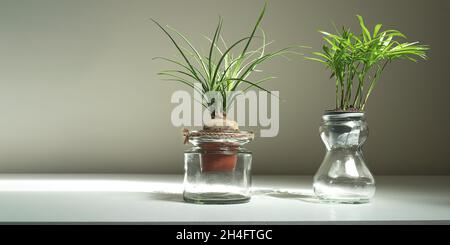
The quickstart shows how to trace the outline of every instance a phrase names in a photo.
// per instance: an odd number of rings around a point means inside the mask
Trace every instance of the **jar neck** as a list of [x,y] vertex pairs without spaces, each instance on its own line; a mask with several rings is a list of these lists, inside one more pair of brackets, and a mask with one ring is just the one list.
[[366,139],[368,134],[368,128],[363,113],[351,112],[342,112],[336,113],[324,114],[323,119],[323,123],[320,129],[321,136],[328,150],[335,149],[356,149],[362,146]]

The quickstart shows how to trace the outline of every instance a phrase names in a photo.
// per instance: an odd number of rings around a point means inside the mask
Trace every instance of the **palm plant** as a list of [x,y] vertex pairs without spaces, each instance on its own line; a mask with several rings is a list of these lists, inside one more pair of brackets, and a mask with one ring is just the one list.
[[[209,51],[206,55],[199,52],[185,35],[175,29],[168,26],[163,27],[160,23],[152,19],[153,22],[165,33],[176,48],[181,57],[182,61],[161,57],[156,57],[153,59],[160,59],[169,62],[178,66],[178,69],[172,69],[159,72],[158,74],[166,77],[162,80],[179,82],[192,88],[201,94],[203,98],[201,102],[203,106],[209,108],[213,119],[216,117],[226,118],[226,113],[227,109],[234,97],[232,92],[240,90],[245,91],[253,87],[269,92],[260,84],[275,77],[266,77],[254,82],[248,78],[256,69],[258,65],[276,56],[282,56],[289,53],[295,53],[290,46],[273,52],[267,53],[265,48],[273,42],[266,42],[266,37],[264,31],[260,28],[260,24],[265,12],[266,6],[265,4],[249,36],[240,39],[228,46],[221,34],[223,24],[223,20],[219,16],[219,21],[212,38],[207,38],[210,42],[209,47]],[[221,96],[222,115],[218,115],[214,109],[210,109],[217,101],[207,95],[210,92],[218,92]],[[255,39],[263,40],[260,46],[254,49],[250,48]],[[176,41],[176,37],[180,38],[184,44]],[[242,47],[239,52],[233,53],[238,47]],[[261,36],[256,36],[257,31],[261,31]],[[201,88],[195,85],[195,83],[201,84]]]
[[426,59],[426,51],[428,47],[417,42],[410,43],[406,42],[402,43],[395,39],[407,37],[397,30],[389,30],[381,31],[382,24],[375,25],[372,34],[365,25],[363,17],[357,15],[361,31],[361,35],[356,35],[351,32],[349,28],[342,28],[341,32],[336,30],[337,34],[332,34],[324,31],[320,31],[326,44],[322,48],[323,52],[312,52],[316,57],[306,57],[307,59],[320,62],[326,66],[331,72],[330,80],[333,76],[336,80],[336,110],[346,111],[350,110],[363,111],[367,103],[368,99],[387,64],[396,59],[407,59],[416,62],[415,57]]

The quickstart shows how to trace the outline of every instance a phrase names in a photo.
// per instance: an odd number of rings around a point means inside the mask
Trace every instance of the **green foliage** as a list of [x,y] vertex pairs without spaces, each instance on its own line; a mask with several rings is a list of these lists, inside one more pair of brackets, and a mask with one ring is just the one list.
[[307,59],[319,62],[325,65],[331,72],[331,78],[336,78],[336,110],[356,110],[363,111],[367,103],[368,99],[387,64],[396,59],[407,59],[416,62],[416,57],[426,59],[426,52],[429,48],[416,42],[409,43],[407,42],[401,43],[395,39],[401,38],[406,39],[405,35],[396,30],[389,30],[381,31],[382,24],[377,24],[373,29],[373,33],[367,28],[362,17],[358,15],[357,16],[361,30],[361,35],[356,35],[351,32],[349,28],[344,28],[336,34],[320,31],[326,44],[323,45],[322,52],[313,52],[314,57],[306,57]]
[[[212,39],[207,38],[210,43],[207,55],[202,54],[198,51],[187,37],[175,29],[168,26],[164,27],[155,20],[152,21],[165,33],[176,48],[181,57],[181,61],[162,57],[157,57],[153,59],[161,59],[171,63],[177,65],[178,69],[167,70],[159,72],[158,75],[165,76],[164,80],[180,82],[196,90],[203,95],[202,105],[206,107],[213,105],[214,101],[207,96],[208,92],[219,92],[222,97],[223,113],[227,108],[234,97],[229,93],[241,89],[244,91],[254,87],[269,92],[260,84],[275,77],[266,77],[257,81],[251,82],[249,77],[256,69],[258,65],[272,58],[295,52],[289,47],[273,52],[267,53],[265,48],[273,42],[267,43],[264,31],[260,28],[260,24],[265,12],[266,6],[265,4],[258,19],[249,36],[242,38],[228,46],[225,42],[221,34],[223,23],[221,16],[220,18]],[[256,38],[263,41],[255,50],[250,48]],[[195,81],[201,84],[201,89],[194,86]],[[256,36],[257,31],[261,31],[261,37]],[[235,54],[234,51],[240,47],[243,48]],[[213,110],[211,113],[213,118],[216,116]],[[182,42],[177,42],[176,38],[182,39]]]

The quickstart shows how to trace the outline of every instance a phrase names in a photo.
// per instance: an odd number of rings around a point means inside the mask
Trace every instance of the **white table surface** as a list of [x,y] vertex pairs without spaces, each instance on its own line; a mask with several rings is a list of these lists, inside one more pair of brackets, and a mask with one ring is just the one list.
[[320,203],[314,198],[311,187],[312,176],[253,176],[253,194],[250,203],[231,205],[202,205],[185,203],[182,199],[182,175],[144,175],[54,174],[37,175],[23,174],[0,174],[0,222],[187,222],[217,222],[226,223],[230,222],[269,223],[330,223],[348,222],[365,223],[383,223],[387,222],[400,223],[450,223],[450,176],[376,176],[377,192],[371,203],[354,205],[350,204],[328,204]]

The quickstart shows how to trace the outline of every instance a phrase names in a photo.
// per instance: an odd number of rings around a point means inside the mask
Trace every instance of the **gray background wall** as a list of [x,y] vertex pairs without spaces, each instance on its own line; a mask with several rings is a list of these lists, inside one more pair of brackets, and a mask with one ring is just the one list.
[[[170,124],[170,113],[174,106],[170,102],[170,96],[180,85],[160,81],[155,73],[169,66],[150,58],[157,56],[169,56],[177,52],[158,29],[148,20],[151,16],[186,33],[197,43],[208,45],[200,35],[210,35],[214,30],[218,14],[224,16],[224,34],[227,40],[234,40],[247,34],[257,17],[264,1],[135,0],[0,0],[0,172],[105,172],[182,173],[183,146],[179,129]],[[365,147],[367,162],[375,174],[450,174],[448,155],[450,130],[449,101],[449,50],[450,36],[448,30],[450,4],[446,1],[380,0],[376,1],[294,0],[270,1],[263,25],[269,39],[277,40],[274,47],[281,47],[295,42],[319,48],[322,42],[317,29],[332,30],[331,21],[357,29],[356,13],[363,15],[370,26],[380,22],[387,27],[394,27],[407,34],[411,41],[419,40],[432,46],[427,63],[396,62],[387,68],[367,107],[367,115],[371,132]],[[317,134],[322,110],[332,108],[334,101],[333,81],[328,79],[329,74],[320,65],[297,58],[290,62],[279,58],[262,68],[279,79],[267,85],[269,89],[278,90],[285,101],[281,105],[280,134],[275,138],[259,138],[248,146],[254,153],[254,173],[313,174],[324,156],[324,147]]]

